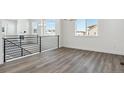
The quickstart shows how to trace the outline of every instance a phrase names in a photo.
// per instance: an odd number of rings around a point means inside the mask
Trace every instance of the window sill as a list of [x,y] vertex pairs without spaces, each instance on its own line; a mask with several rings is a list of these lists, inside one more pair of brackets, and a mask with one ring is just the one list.
[[89,36],[83,35],[85,36],[81,35],[83,36],[74,35],[74,37],[88,37],[95,38],[100,36],[98,35],[93,36]]
[[44,37],[55,36],[59,36],[55,34],[56,35],[41,35]]

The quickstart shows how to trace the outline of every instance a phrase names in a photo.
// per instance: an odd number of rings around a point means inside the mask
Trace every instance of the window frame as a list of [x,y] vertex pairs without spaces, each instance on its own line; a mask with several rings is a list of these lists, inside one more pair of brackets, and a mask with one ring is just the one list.
[[[57,35],[56,29],[57,27],[57,23],[56,19],[44,19],[43,22],[43,36],[52,36]],[[45,23],[46,25],[46,20],[54,20],[55,24],[55,32],[52,34],[46,34],[46,28]]]
[[[79,20],[84,20],[85,24],[84,22],[85,28],[84,26],[85,31],[84,32],[86,31],[86,19],[77,19],[75,22],[75,36],[78,36],[77,33],[78,32],[77,27],[76,21]],[[81,36],[80,34],[79,36]]]
[[[32,29],[31,27],[32,31],[32,35],[38,35],[38,25],[39,25],[38,21],[34,20],[31,21]],[[34,29],[36,29],[36,33],[34,30]],[[35,27],[36,25],[36,28]]]
[[[86,37],[97,37],[98,36],[98,19],[95,19],[97,21],[96,23],[96,27],[97,27],[97,34],[96,35],[88,35],[87,33],[86,35],[77,35],[77,29],[76,29],[77,27],[76,27],[76,21],[75,21],[75,33],[74,33],[74,36],[76,36],[76,37],[85,37],[86,36]],[[86,33],[88,32],[87,27],[88,27],[87,25],[89,24],[87,24],[87,20],[90,20],[90,19],[77,19],[77,20],[85,20],[85,31],[86,31]],[[92,19],[91,19],[92,20]]]

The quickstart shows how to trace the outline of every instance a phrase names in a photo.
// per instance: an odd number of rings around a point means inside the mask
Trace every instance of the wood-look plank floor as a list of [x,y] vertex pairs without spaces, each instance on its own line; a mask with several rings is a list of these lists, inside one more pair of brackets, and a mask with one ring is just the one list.
[[0,72],[3,73],[123,73],[124,71],[124,66],[120,65],[120,62],[124,62],[124,56],[117,55],[104,53],[97,52],[91,51],[82,50],[66,48],[59,48],[61,49],[57,49],[50,51],[45,52],[32,56],[21,59],[6,63],[4,65],[0,65]]

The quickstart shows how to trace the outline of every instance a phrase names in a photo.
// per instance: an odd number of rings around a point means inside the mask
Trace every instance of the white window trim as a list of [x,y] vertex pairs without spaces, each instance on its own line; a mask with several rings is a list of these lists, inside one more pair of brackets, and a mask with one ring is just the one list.
[[[52,36],[57,35],[56,29],[57,27],[56,28],[57,24],[56,19],[51,19],[54,20],[55,20],[55,34],[45,34],[46,28],[46,26],[44,26],[45,22],[47,19],[43,19],[43,36]],[[49,19],[48,18],[48,20],[49,20]]]
[[[88,35],[79,35],[81,36],[76,35],[76,31],[77,33],[76,28],[76,23],[75,25],[75,31],[74,36],[77,37],[98,37],[98,32],[97,33],[97,35],[90,35],[92,36]],[[82,19],[85,20],[86,28],[85,26],[85,31],[88,32],[87,29],[87,20],[89,19]],[[97,31],[98,31],[98,19],[96,24],[97,26]],[[75,22],[76,22],[76,21],[75,20]]]

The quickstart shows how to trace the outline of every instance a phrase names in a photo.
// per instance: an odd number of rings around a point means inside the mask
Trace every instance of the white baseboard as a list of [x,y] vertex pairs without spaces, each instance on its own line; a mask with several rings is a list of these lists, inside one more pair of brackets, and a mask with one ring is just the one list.
[[64,46],[62,47],[68,48],[77,49],[90,51],[98,52],[103,53],[112,54],[124,56],[124,54],[120,53],[113,52],[107,51],[103,51],[90,49],[85,49],[76,47]]

